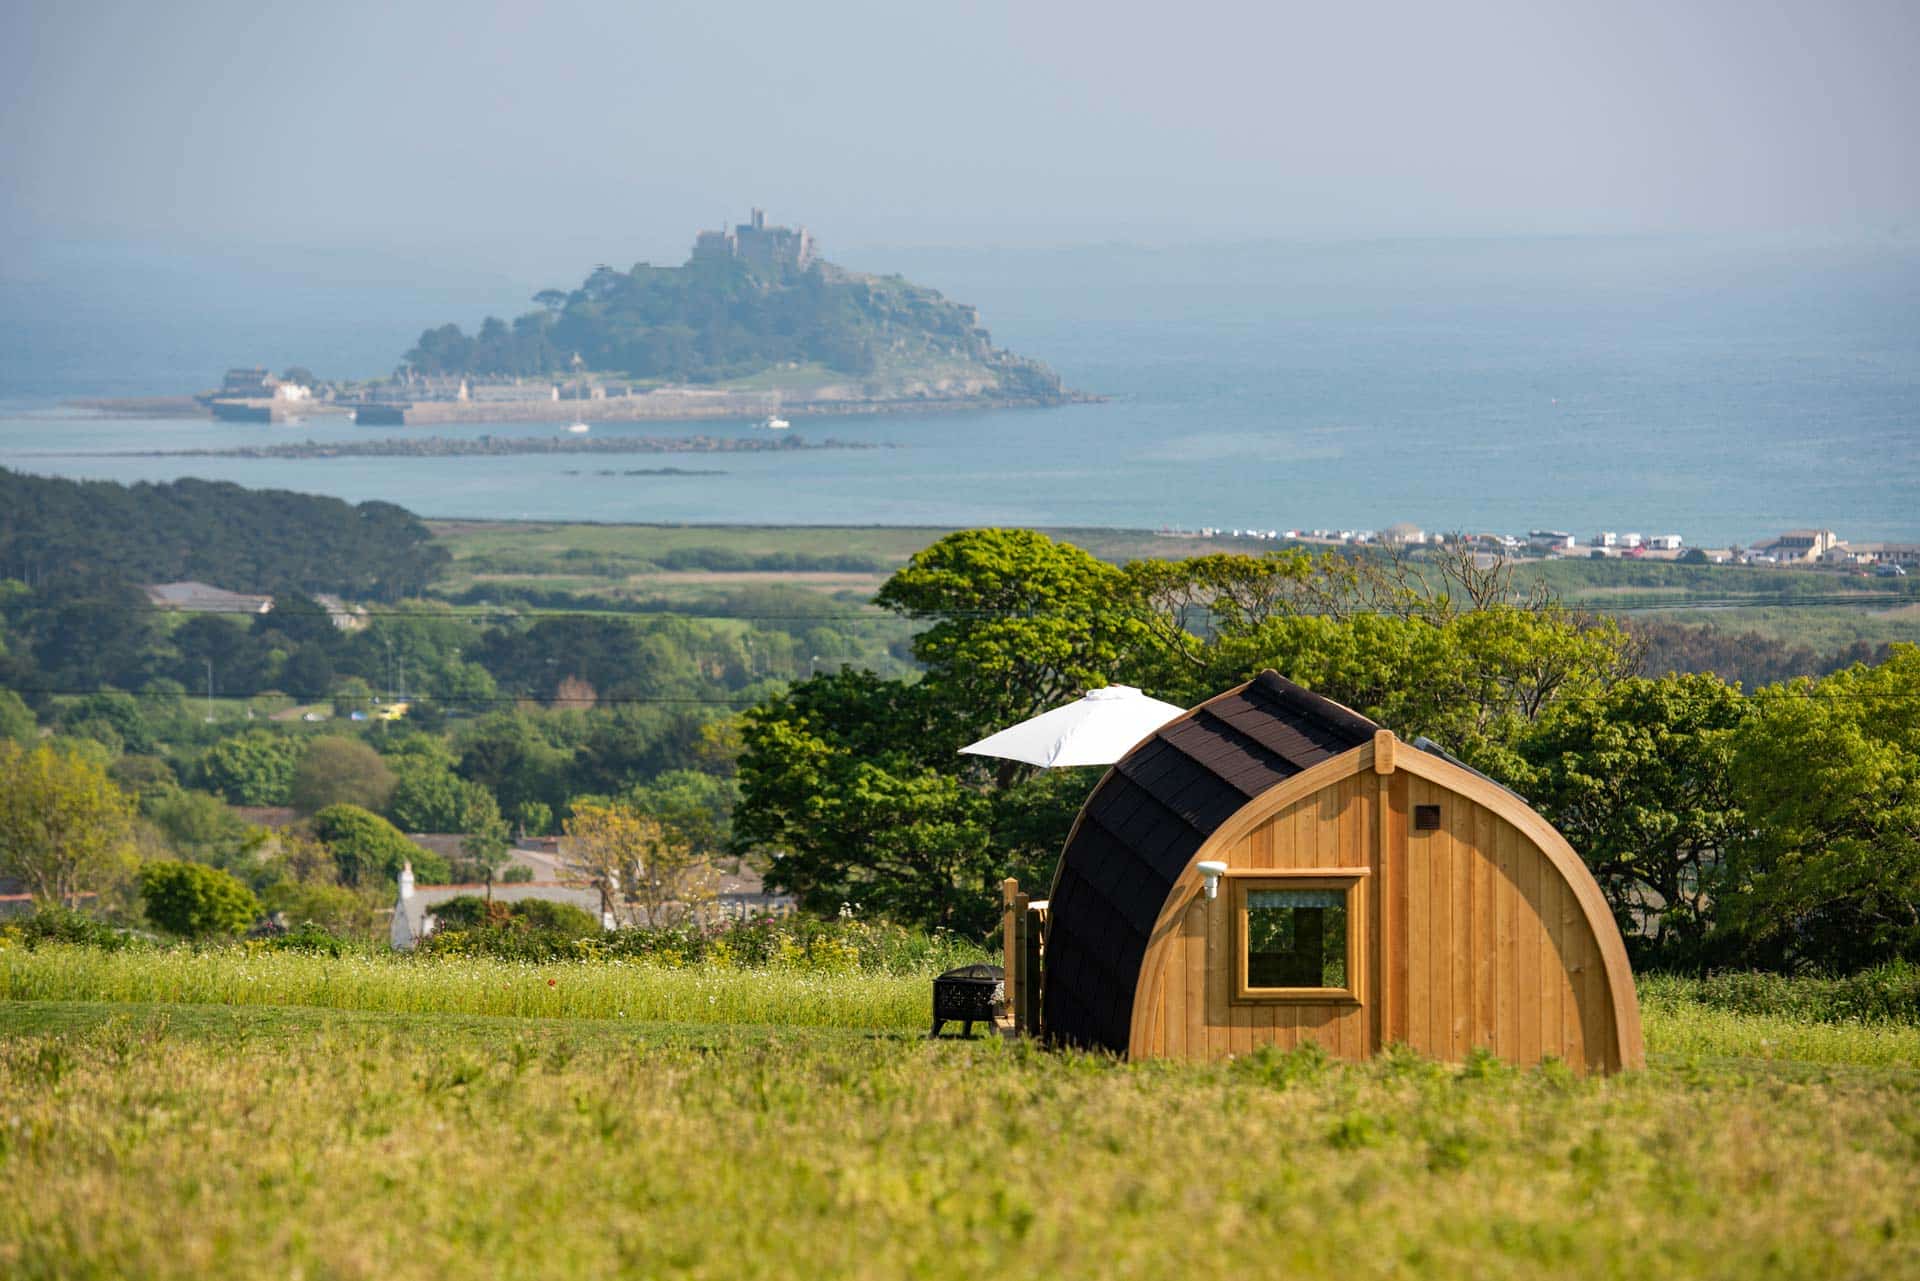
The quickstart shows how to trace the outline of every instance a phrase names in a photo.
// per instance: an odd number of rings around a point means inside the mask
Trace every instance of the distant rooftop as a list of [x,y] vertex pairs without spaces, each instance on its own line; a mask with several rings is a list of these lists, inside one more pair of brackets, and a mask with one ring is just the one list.
[[142,590],[154,605],[161,608],[210,613],[238,613],[263,614],[271,611],[274,601],[273,596],[236,593],[201,582],[189,581],[143,585]]

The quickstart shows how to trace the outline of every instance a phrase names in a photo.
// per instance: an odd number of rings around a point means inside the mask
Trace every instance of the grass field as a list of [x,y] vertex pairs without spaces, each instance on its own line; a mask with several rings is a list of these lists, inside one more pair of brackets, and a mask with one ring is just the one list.
[[52,947],[0,953],[0,1173],[0,1273],[10,1277],[977,1277],[981,1276],[1872,1277],[1920,1276],[1920,1030],[1908,1024],[1810,1023],[1703,1008],[1684,983],[1654,982],[1645,1009],[1652,1068],[1610,1080],[1579,1080],[1555,1066],[1523,1073],[1486,1060],[1456,1070],[1394,1053],[1368,1065],[1334,1065],[1313,1051],[1212,1065],[1124,1064],[991,1041],[925,1041],[925,977],[609,967],[596,989],[582,965],[530,967],[214,953],[102,954]]

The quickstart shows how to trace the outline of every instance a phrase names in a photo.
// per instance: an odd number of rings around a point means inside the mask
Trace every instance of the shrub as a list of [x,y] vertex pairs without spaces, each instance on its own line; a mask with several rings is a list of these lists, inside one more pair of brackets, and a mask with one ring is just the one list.
[[[442,944],[442,949],[522,956],[532,953],[539,955],[571,954],[567,945],[576,939],[596,937],[602,932],[599,923],[590,913],[570,904],[533,899],[508,902],[501,900],[488,901],[476,896],[460,896],[436,906],[432,913],[437,923],[434,938],[453,933],[476,936]],[[479,936],[514,935],[510,940]]]
[[792,968],[816,970],[867,970],[898,974],[917,973],[981,960],[979,948],[956,935],[858,919],[762,916],[754,918],[659,929],[631,928],[607,933],[603,949],[608,956],[646,958],[673,964],[713,964],[746,968]]
[[342,881],[351,885],[371,885],[395,879],[403,863],[412,862],[419,884],[446,883],[450,872],[445,858],[413,843],[384,819],[362,807],[349,804],[337,804],[326,807],[313,816],[314,834],[327,846],[337,864]]
[[499,920],[504,921],[507,915],[507,905],[503,903],[493,904],[477,896],[462,895],[432,907],[432,914],[436,920],[438,930],[463,930],[489,927],[495,923],[494,908],[499,908]]
[[530,929],[555,931],[574,937],[593,937],[601,932],[600,922],[588,912],[571,904],[538,899],[527,899],[516,902],[512,909],[514,917],[525,922]]
[[282,914],[295,930],[311,925],[333,936],[367,936],[374,918],[372,905],[365,897],[346,887],[284,879],[263,890],[261,897],[267,911]]
[[6,929],[30,949],[44,943],[76,944],[107,950],[121,950],[136,941],[136,936],[114,928],[81,913],[64,907],[48,905],[40,907],[33,915],[9,924]]
[[143,864],[139,874],[139,887],[149,921],[166,931],[192,939],[238,933],[260,915],[260,902],[244,884],[224,871],[203,864],[158,860]]
[[263,940],[265,946],[275,951],[291,951],[338,957],[353,949],[353,944],[333,933],[310,919],[301,923],[285,933]]
[[1899,960],[1837,979],[1750,971],[1719,973],[1697,980],[1662,980],[1681,989],[1686,997],[1703,1005],[1743,1014],[1777,1016],[1800,1022],[1841,1023],[1851,1022],[1920,1024],[1920,967]]
[[534,878],[533,869],[525,864],[514,864],[507,867],[503,872],[500,878],[503,883],[524,883],[531,882]]

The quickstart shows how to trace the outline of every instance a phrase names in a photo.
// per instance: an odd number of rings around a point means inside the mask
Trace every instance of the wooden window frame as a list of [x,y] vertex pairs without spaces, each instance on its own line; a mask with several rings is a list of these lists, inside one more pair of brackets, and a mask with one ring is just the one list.
[[[1330,1004],[1361,1005],[1365,1004],[1368,926],[1365,911],[1367,898],[1362,892],[1372,869],[1358,868],[1270,869],[1230,869],[1224,876],[1231,919],[1231,1004]],[[1253,988],[1248,983],[1249,958],[1248,893],[1261,890],[1317,890],[1343,891],[1346,896],[1347,925],[1346,988]]]

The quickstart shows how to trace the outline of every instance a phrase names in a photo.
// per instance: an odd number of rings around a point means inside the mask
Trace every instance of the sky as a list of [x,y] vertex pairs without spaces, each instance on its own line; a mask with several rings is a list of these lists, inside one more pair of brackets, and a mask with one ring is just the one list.
[[744,219],[750,204],[815,230],[831,257],[888,246],[1210,242],[1249,239],[1681,232],[1913,237],[1920,194],[1920,5],[1911,0],[1526,0],[1101,3],[549,3],[7,0],[0,16],[0,271],[61,246],[108,244],[147,252],[336,255],[377,274],[398,263],[572,281],[586,262],[682,261],[694,228]]

